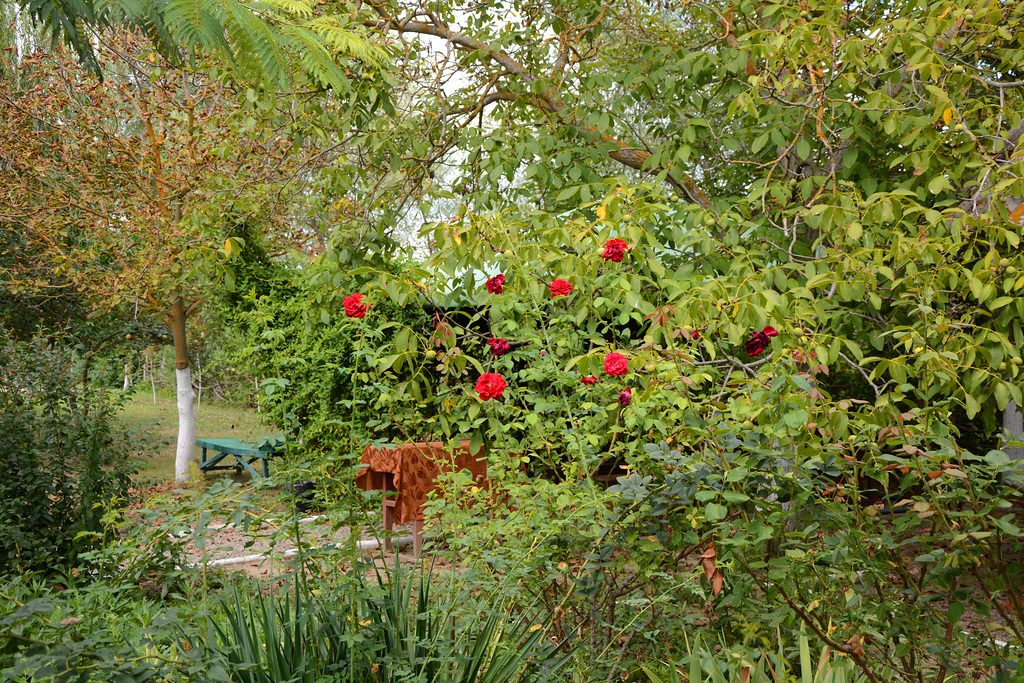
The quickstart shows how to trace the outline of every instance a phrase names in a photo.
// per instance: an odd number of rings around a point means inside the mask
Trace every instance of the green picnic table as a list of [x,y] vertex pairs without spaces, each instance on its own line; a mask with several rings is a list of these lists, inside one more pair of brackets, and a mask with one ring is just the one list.
[[[200,469],[204,473],[216,470],[228,470],[233,469],[240,474],[243,468],[249,471],[253,477],[269,477],[269,461],[271,457],[284,455],[285,451],[285,440],[282,434],[277,436],[253,440],[244,440],[231,438],[209,439],[196,439],[196,446],[202,449]],[[262,476],[251,466],[258,461],[262,463]],[[214,455],[209,457],[208,451],[212,451]]]

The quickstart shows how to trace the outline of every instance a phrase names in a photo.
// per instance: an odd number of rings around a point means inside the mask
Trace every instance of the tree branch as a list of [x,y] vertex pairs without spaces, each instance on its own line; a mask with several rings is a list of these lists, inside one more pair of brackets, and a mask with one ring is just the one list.
[[[557,124],[564,127],[575,127],[591,135],[599,141],[612,147],[608,154],[610,158],[625,166],[648,174],[657,175],[664,173],[666,182],[691,201],[706,208],[711,205],[706,193],[697,186],[696,182],[681,170],[670,166],[652,167],[646,163],[651,156],[649,152],[632,146],[579,121],[565,112],[565,105],[553,90],[543,89],[540,93],[531,97],[517,96],[501,91],[489,94],[482,98],[472,110],[479,113],[485,105],[498,101],[514,100],[534,107],[547,114],[552,115]],[[479,52],[502,67],[508,75],[517,77],[528,83],[537,83],[540,79],[508,54],[486,43],[453,30],[443,25],[417,21],[410,18],[401,20],[391,16],[378,0],[369,3],[381,19],[366,19],[362,22],[365,27],[401,33],[412,33],[440,38],[461,49]]]

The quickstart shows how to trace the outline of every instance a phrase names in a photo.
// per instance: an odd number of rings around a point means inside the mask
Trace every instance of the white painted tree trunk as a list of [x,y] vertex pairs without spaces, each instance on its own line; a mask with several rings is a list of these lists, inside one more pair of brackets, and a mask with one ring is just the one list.
[[196,419],[190,367],[182,369],[176,369],[177,403],[179,421],[175,465],[175,482],[180,483],[188,481],[190,474],[190,465],[194,457],[195,431]]

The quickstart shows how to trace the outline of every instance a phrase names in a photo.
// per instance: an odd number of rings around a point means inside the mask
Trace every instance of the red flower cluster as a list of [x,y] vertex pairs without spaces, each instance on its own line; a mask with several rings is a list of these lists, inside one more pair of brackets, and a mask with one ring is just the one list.
[[500,274],[488,279],[485,284],[487,291],[492,294],[502,294],[505,277],[504,279],[504,274]]
[[617,262],[621,262],[625,254],[630,248],[624,240],[615,238],[607,241],[602,256],[604,259]]
[[605,373],[614,376],[620,376],[625,375],[628,371],[628,361],[626,357],[621,354],[612,352],[606,355],[604,362]]
[[549,290],[550,288],[552,298],[560,296],[567,296],[574,290],[574,285],[570,282],[560,279],[554,279],[549,285]]
[[505,338],[492,338],[487,341],[487,344],[491,346],[491,353],[495,356],[500,356],[508,352],[511,347]]
[[479,378],[475,388],[481,400],[486,401],[490,399],[496,399],[501,397],[506,387],[505,379],[499,374],[495,373],[484,373]]
[[592,376],[588,376],[581,378],[582,384],[587,385],[591,385],[595,384],[598,380],[595,376],[591,375]]
[[618,397],[618,401],[623,407],[630,405],[631,401],[631,388],[627,388],[619,393]]
[[770,326],[765,326],[762,331],[754,333],[745,343],[745,349],[747,354],[752,357],[760,355],[770,344],[770,338],[779,335],[776,329]]
[[363,294],[359,293],[348,296],[343,299],[343,305],[347,316],[355,318],[363,318],[368,311],[369,305],[362,303]]

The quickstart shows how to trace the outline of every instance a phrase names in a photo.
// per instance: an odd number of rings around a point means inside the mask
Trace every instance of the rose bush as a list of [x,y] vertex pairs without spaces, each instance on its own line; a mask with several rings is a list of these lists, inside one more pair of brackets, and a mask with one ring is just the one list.
[[[979,466],[978,477],[992,478],[991,466],[954,444],[954,401],[975,408],[955,378],[989,377],[992,406],[1020,391],[1005,381],[1017,367],[1010,361],[999,371],[981,340],[968,355],[948,317],[903,315],[930,290],[920,286],[913,261],[958,253],[946,234],[902,239],[885,254],[903,264],[897,279],[879,281],[877,264],[860,267],[846,250],[829,251],[810,266],[781,257],[767,241],[737,248],[731,228],[718,236],[697,212],[681,227],[673,227],[655,190],[642,186],[607,195],[605,219],[592,224],[584,213],[566,223],[549,217],[514,224],[507,216],[469,217],[432,233],[441,250],[431,272],[454,281],[467,272],[503,269],[503,292],[474,300],[473,314],[438,347],[449,364],[431,399],[447,407],[434,423],[440,435],[488,441],[491,483],[509,496],[480,498],[470,515],[445,505],[435,509],[459,533],[448,540],[462,561],[479,567],[510,600],[542,595],[591,623],[595,649],[629,647],[629,596],[646,600],[650,629],[667,631],[703,618],[702,605],[713,604],[721,627],[768,633],[770,613],[792,625],[820,626],[829,646],[843,647],[826,628],[872,634],[874,660],[921,657],[930,647],[948,651],[951,641],[934,637],[952,622],[944,611],[898,604],[897,595],[913,584],[913,571],[878,594],[879,583],[858,584],[864,566],[881,582],[884,564],[902,561],[897,548],[915,533],[909,524],[886,532],[875,521],[888,500],[910,499],[920,514],[955,514],[960,504],[916,482],[957,478]],[[587,256],[610,239],[604,231],[629,236],[633,258],[620,270]],[[524,537],[553,539],[527,547],[487,542],[529,508],[536,516]],[[468,393],[473,370],[502,376],[502,402],[489,403],[490,388]],[[854,598],[836,592],[821,562],[848,579]],[[997,545],[1004,550],[1020,545],[1017,525],[1002,527]],[[561,562],[577,569],[572,582],[552,584],[550,571]],[[568,528],[554,520],[571,509],[596,525]],[[576,282],[570,299],[552,300],[550,281]],[[800,612],[809,585],[820,598],[808,622]],[[412,358],[412,352],[394,345],[378,351],[378,359]],[[987,373],[963,371],[944,353],[970,359]],[[876,562],[860,549],[878,543],[893,551]],[[509,352],[495,357],[484,341],[511,340]],[[871,318],[851,310],[885,296]],[[992,524],[971,513],[978,534],[994,533]],[[891,632],[881,633],[879,618],[900,615]],[[682,569],[688,556],[700,560],[699,577]],[[806,513],[819,525],[810,533],[797,532]],[[994,573],[982,580],[1007,591],[1007,582]],[[874,328],[880,315],[901,322],[885,329]],[[722,207],[729,221],[742,225],[744,216]],[[937,573],[942,555],[922,553]],[[715,255],[687,260],[688,248]],[[660,247],[670,236],[680,248],[674,252]],[[835,222],[830,239],[843,240]],[[935,580],[949,589],[951,575]],[[671,448],[643,448],[665,441]],[[610,495],[598,483],[612,483]]]

